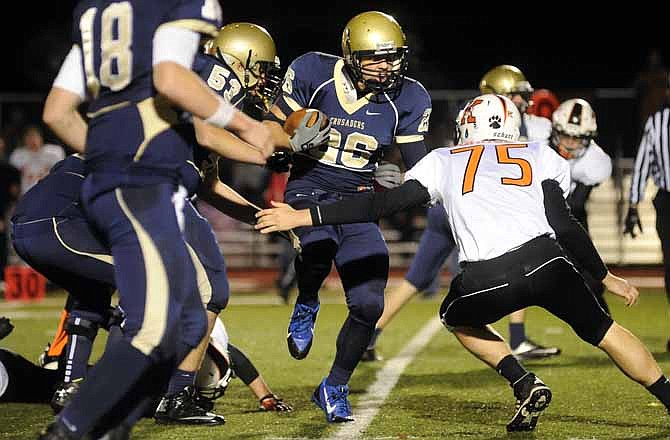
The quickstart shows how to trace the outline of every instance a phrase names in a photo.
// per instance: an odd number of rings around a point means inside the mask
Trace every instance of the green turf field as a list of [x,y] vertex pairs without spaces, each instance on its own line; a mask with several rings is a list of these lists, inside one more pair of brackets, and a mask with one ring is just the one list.
[[[530,309],[528,316],[528,333],[539,343],[560,345],[564,353],[559,357],[527,364],[553,389],[554,399],[533,433],[506,435],[505,425],[513,410],[514,402],[510,388],[502,378],[468,354],[446,330],[441,330],[409,365],[369,426],[357,436],[364,439],[560,439],[584,440],[605,439],[670,439],[670,417],[643,388],[625,378],[600,351],[578,340],[566,325],[539,309]],[[338,435],[339,426],[327,426],[324,415],[308,400],[314,388],[327,373],[333,356],[335,339],[346,310],[337,293],[326,293],[323,298],[334,300],[322,305],[316,328],[315,343],[308,358],[299,362],[289,356],[285,342],[286,328],[292,307],[282,305],[237,305],[234,300],[222,315],[232,341],[249,355],[273,390],[295,407],[291,414],[257,412],[257,400],[239,379],[234,379],[217,408],[227,419],[226,425],[216,428],[159,426],[148,420],[142,421],[133,432],[134,439],[272,439],[327,438]],[[665,295],[657,291],[645,290],[637,306],[628,310],[612,297],[608,296],[615,319],[638,335],[648,346],[666,372],[670,372],[670,358],[664,348],[670,333]],[[48,299],[44,304],[16,308],[0,303],[0,315],[12,316],[16,329],[2,344],[34,361],[53,333],[60,308],[57,300]],[[430,301],[414,301],[405,308],[380,339],[380,351],[386,360],[393,358],[428,321],[437,315],[438,299]],[[52,417],[47,405],[0,404],[0,439],[33,439]],[[360,364],[351,382],[351,400],[356,417],[358,401],[384,363]],[[507,336],[506,320],[494,325]],[[102,344],[96,344],[96,357]]]

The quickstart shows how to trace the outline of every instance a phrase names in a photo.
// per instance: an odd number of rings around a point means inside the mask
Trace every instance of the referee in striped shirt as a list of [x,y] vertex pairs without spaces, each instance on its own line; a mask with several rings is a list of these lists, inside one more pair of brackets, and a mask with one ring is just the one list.
[[[661,242],[663,258],[665,287],[666,295],[670,302],[670,191],[670,148],[670,73],[666,87],[666,99],[663,105],[647,119],[639,146],[635,162],[630,192],[629,207],[625,222],[624,234],[630,234],[632,238],[636,237],[635,231],[636,225],[642,233],[642,228],[636,205],[643,199],[647,179],[651,175],[658,190],[653,202],[656,212],[656,229]],[[670,351],[670,340],[667,347]]]

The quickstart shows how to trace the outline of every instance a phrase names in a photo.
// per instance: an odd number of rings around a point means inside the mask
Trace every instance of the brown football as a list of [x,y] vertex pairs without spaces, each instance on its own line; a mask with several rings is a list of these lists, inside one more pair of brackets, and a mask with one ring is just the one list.
[[[318,115],[319,111],[318,109],[302,108],[302,109],[295,111],[288,116],[283,125],[284,131],[290,136],[294,135],[295,130],[302,120],[306,113],[308,113],[311,115],[306,126],[310,127],[316,122]],[[324,128],[328,122],[327,116],[323,121],[321,127]]]

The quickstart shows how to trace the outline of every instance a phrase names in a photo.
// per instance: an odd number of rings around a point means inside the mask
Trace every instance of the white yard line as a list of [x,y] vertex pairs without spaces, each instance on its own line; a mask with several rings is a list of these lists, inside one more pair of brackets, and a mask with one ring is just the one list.
[[61,315],[61,311],[51,311],[47,310],[37,311],[23,311],[13,309],[15,310],[11,310],[3,311],[0,314],[12,320],[37,319],[52,319],[57,320]]
[[370,385],[353,410],[354,421],[345,424],[329,439],[336,440],[351,440],[360,438],[365,432],[379,411],[381,406],[393,389],[407,366],[411,363],[419,352],[429,343],[432,338],[443,327],[438,318],[432,318],[397,355],[385,363],[384,367],[378,371],[376,381]]

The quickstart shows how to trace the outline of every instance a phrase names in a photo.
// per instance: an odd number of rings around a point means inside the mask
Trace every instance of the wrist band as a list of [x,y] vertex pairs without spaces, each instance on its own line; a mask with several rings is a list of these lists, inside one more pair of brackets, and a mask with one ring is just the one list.
[[214,114],[207,118],[205,121],[206,122],[219,127],[224,128],[230,123],[233,118],[234,114],[236,110],[234,106],[227,102],[222,98],[217,96],[219,102],[219,106]]

